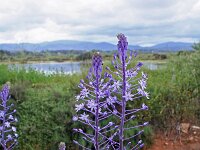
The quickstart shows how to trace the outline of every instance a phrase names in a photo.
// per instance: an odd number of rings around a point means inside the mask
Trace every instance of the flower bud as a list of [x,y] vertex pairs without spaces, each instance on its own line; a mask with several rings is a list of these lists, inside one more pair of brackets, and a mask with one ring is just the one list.
[[99,76],[101,74],[102,70],[102,57],[99,52],[97,53],[95,53],[92,58],[92,63],[93,71],[95,76]]

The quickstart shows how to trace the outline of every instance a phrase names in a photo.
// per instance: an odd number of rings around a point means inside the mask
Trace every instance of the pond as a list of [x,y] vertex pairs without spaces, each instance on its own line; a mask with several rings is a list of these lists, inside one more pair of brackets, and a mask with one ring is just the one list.
[[155,70],[162,69],[165,65],[166,64],[154,62],[150,62],[146,61],[145,63],[145,61],[143,62],[144,66],[150,70]]
[[12,69],[23,69],[27,70],[31,69],[47,74],[57,74],[61,73],[66,74],[72,74],[81,72],[81,64],[83,63],[79,62],[60,62],[62,63],[54,62],[47,62],[43,63],[35,63],[19,64],[15,64],[9,65],[9,68]]
[[[12,69],[17,68],[15,69],[20,69],[24,68],[26,70],[33,69],[37,71],[42,72],[46,74],[60,74],[58,73],[68,74],[79,73],[85,68],[82,62],[60,62],[62,63],[54,62],[47,62],[45,63],[36,63],[18,64],[13,64],[9,65],[9,68]],[[146,67],[151,70],[155,70],[159,69],[163,67],[163,64],[159,64],[154,62],[143,62],[145,67]]]

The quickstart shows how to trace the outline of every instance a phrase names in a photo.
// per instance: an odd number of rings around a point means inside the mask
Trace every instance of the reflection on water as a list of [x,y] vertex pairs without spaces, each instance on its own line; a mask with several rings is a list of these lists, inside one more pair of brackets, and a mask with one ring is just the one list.
[[[88,68],[82,64],[84,63],[78,62],[64,62],[60,63],[54,62],[48,62],[46,63],[39,63],[21,64],[15,64],[9,65],[9,68],[12,69],[24,69],[28,71],[30,69],[31,69],[47,74],[47,75],[52,74],[69,74],[80,73],[84,68]],[[155,70],[159,69],[163,67],[163,64],[160,64],[152,62],[143,62],[145,67],[146,67],[151,70]]]
[[67,74],[80,73],[81,71],[81,62],[64,62],[60,63],[54,62],[50,62],[46,63],[39,63],[23,64],[19,64],[9,65],[9,68],[13,69],[14,68],[19,69],[23,69],[27,70],[31,69],[47,74],[60,74],[58,73]]
[[153,62],[143,62],[144,66],[150,70],[156,70],[160,69],[164,67],[164,64],[157,63]]

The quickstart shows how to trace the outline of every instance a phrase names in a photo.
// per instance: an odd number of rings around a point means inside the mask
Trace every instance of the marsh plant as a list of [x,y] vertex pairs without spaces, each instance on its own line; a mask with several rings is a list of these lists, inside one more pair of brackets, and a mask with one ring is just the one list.
[[[92,66],[87,77],[87,84],[83,79],[79,85],[79,87],[82,89],[80,93],[76,98],[78,102],[75,106],[76,112],[80,112],[80,114],[73,117],[73,121],[78,121],[86,125],[90,128],[94,130],[94,132],[88,133],[84,132],[83,129],[75,129],[73,130],[83,135],[83,139],[87,142],[91,143],[89,147],[87,147],[74,140],[74,142],[83,148],[88,149],[102,150],[106,149],[110,149],[123,150],[130,149],[132,150],[142,148],[144,145],[142,140],[138,140],[137,143],[133,140],[145,131],[141,130],[137,133],[127,138],[125,133],[138,128],[148,125],[148,121],[143,123],[135,126],[130,126],[130,121],[138,119],[136,113],[140,111],[148,110],[148,107],[144,103],[138,108],[128,108],[126,104],[135,102],[143,97],[149,98],[149,94],[145,91],[147,84],[147,75],[142,72],[141,77],[138,75],[141,68],[143,64],[140,62],[133,68],[129,67],[131,61],[137,54],[132,52],[128,53],[128,43],[126,37],[122,34],[120,34],[116,37],[119,39],[118,44],[118,53],[114,55],[114,58],[112,62],[115,70],[112,70],[108,67],[106,67],[107,72],[102,77],[102,58],[99,53],[95,54],[92,59]],[[108,122],[105,126],[103,122]]]
[[17,120],[14,116],[14,112],[15,114],[16,110],[12,108],[14,106],[14,104],[9,104],[9,98],[10,100],[9,92],[10,88],[8,84],[5,84],[0,92],[0,98],[1,102],[0,107],[0,119],[1,123],[0,124],[0,139],[1,145],[3,149],[4,150],[12,150],[15,146],[17,143],[17,138],[18,136],[16,132],[16,128],[14,125],[15,122],[17,122]]

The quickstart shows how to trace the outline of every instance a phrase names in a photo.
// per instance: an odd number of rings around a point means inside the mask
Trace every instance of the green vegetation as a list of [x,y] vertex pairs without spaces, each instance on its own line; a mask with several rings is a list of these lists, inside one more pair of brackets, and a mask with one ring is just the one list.
[[[75,101],[75,96],[79,90],[77,86],[81,78],[85,78],[86,73],[70,75],[51,75],[47,76],[41,73],[31,70],[27,72],[24,70],[9,70],[6,65],[0,65],[0,85],[10,81],[11,85],[11,97],[17,108],[17,114],[19,122],[17,127],[19,135],[19,146],[15,149],[26,150],[38,150],[42,149],[47,150],[54,150],[58,148],[58,143],[62,141],[66,143],[68,149],[79,149],[71,142],[75,135],[72,133],[72,128],[80,125],[72,122],[72,115],[75,113],[73,108]],[[145,69],[149,76],[148,85],[148,90],[150,93],[150,98],[147,102],[150,109],[145,116],[141,116],[146,120],[150,120],[151,126],[145,128],[145,134],[142,136],[147,144],[151,144],[153,137],[153,131],[158,130],[169,131],[167,130],[175,129],[176,124],[185,121],[196,123],[200,123],[200,68],[200,50],[191,53],[185,52],[181,52],[177,54],[167,54],[166,66],[162,69],[152,71]],[[142,54],[144,60],[147,56],[150,60],[154,60],[155,55],[151,54],[146,55]],[[3,57],[0,57],[3,61],[7,54],[4,53]],[[163,56],[155,57],[161,60]],[[107,66],[107,61],[103,64]],[[138,59],[141,59],[140,54]]]
[[[81,61],[90,60],[92,56],[93,53],[97,51],[97,50],[88,51],[74,50],[68,50],[48,51],[35,52],[27,51],[20,51],[12,52],[0,50],[0,62],[7,63],[25,63],[33,61],[38,61],[36,62],[45,61],[53,61],[57,62],[72,61]],[[143,54],[143,53],[139,55],[139,59],[142,60],[164,60],[168,58],[173,55],[174,55],[174,53],[170,54],[169,53],[165,54],[166,53],[161,54],[153,53],[147,53]],[[110,60],[113,56],[114,51],[99,51],[103,56],[104,60]]]
[[194,45],[192,46],[195,51],[200,51],[200,42],[198,43],[194,43]]
[[[0,50],[0,62],[9,63],[13,63],[11,62],[17,63],[25,63],[33,61],[53,61],[57,62],[72,61],[81,61],[91,59],[92,54],[97,50],[88,51],[78,50],[67,50],[49,51],[43,51],[39,52],[23,51],[25,50],[20,51],[12,52]],[[105,59],[112,57],[112,52],[106,51],[100,51],[104,57]]]
[[7,81],[10,81],[12,85],[11,93],[11,97],[16,104],[18,112],[17,112],[19,123],[17,128],[19,135],[19,149],[55,149],[60,141],[63,141],[69,144],[69,141],[71,144],[72,132],[71,133],[72,125],[71,117],[73,112],[73,107],[74,97],[76,93],[76,86],[78,82],[81,77],[81,75],[66,76],[62,75],[58,76],[54,75],[48,77],[43,74],[40,74],[34,71],[31,71],[27,73],[23,70],[19,71],[9,71],[5,65],[1,65],[0,68],[1,75],[0,80],[1,85]]
[[148,87],[151,94],[151,100],[148,102],[151,107],[150,114],[152,123],[155,127],[159,127],[162,131],[171,130],[175,130],[178,123],[187,122],[199,124],[200,122],[199,109],[200,111],[200,100],[199,102],[200,95],[199,91],[200,85],[200,53],[196,51],[195,53],[185,54],[184,53],[169,60],[168,65],[167,63],[167,68],[161,69],[162,70],[149,71],[149,83]]

